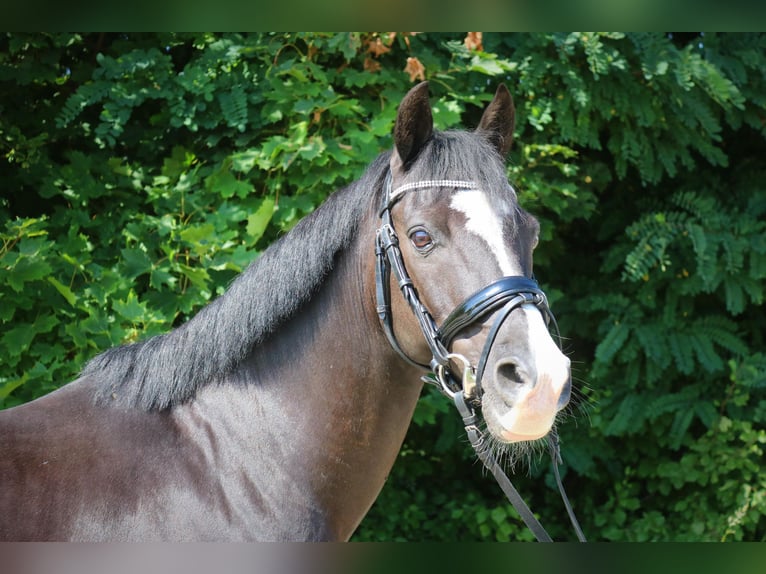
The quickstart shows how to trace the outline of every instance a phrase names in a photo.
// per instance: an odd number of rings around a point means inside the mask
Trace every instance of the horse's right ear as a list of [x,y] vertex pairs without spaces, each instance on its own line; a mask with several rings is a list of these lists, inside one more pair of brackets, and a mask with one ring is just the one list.
[[493,99],[484,112],[476,132],[482,133],[497,150],[504,159],[507,155],[512,145],[515,122],[515,109],[511,95],[505,84],[500,84]]
[[391,169],[406,169],[417,156],[423,146],[433,133],[433,121],[429,98],[428,82],[421,82],[410,90],[404,97],[399,106],[393,134],[394,138],[394,152],[391,158]]

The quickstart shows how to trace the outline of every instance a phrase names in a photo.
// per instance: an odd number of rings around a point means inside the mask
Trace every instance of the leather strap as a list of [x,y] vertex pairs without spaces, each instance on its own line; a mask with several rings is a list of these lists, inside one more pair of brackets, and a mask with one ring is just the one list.
[[587,542],[586,538],[582,530],[566,493],[562,481],[559,470],[559,466],[562,462],[558,434],[554,428],[548,436],[548,442],[553,464],[553,469],[555,478],[559,492],[572,525],[580,542]]
[[[538,542],[553,542],[552,538],[531,511],[511,482],[492,453],[485,435],[478,429],[479,418],[461,392],[456,392],[453,398],[456,407],[462,418],[466,433],[475,452],[484,465],[490,472],[526,525],[534,535]],[[580,542],[587,542],[586,538],[575,515],[565,491],[560,475],[558,467],[561,461],[557,434],[553,430],[548,439],[556,482],[571,523]]]
[[440,327],[440,336],[444,344],[448,347],[456,335],[463,329],[487,315],[502,307],[512,299],[521,294],[528,296],[530,303],[541,304],[546,301],[544,294],[535,280],[521,276],[506,276],[492,283],[468,297],[463,303],[457,306]]
[[472,447],[483,464],[493,475],[501,488],[526,525],[532,531],[538,542],[553,542],[553,540],[531,511],[506,475],[493,455],[484,436],[478,429],[478,418],[473,410],[468,405],[461,391],[454,395],[455,404],[463,420],[464,426]]

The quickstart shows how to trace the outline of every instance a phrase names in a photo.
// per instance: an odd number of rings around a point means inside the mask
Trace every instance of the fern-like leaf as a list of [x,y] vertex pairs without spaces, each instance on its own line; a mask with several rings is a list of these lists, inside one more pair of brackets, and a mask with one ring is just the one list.
[[601,341],[596,349],[595,356],[596,361],[603,363],[608,363],[622,347],[630,333],[628,326],[621,322],[616,322],[612,327],[607,334]]
[[244,131],[246,126],[248,115],[247,100],[247,96],[242,86],[238,84],[234,86],[227,92],[222,92],[218,94],[218,98],[222,113],[227,125],[237,128],[240,131]]
[[670,331],[667,338],[669,351],[673,358],[678,371],[684,374],[689,375],[694,371],[695,363],[691,345],[687,334],[676,331]]

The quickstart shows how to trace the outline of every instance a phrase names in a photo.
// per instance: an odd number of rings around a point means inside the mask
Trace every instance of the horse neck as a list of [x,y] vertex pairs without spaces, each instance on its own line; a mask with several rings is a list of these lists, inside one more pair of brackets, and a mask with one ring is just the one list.
[[[255,468],[263,459],[270,458],[283,467],[278,471],[309,490],[312,498],[332,524],[333,535],[343,538],[350,536],[379,493],[400,449],[422,386],[418,371],[407,365],[394,353],[381,330],[375,310],[374,257],[374,219],[369,215],[369,225],[361,225],[358,239],[339,256],[334,270],[315,297],[271,338],[257,347],[226,384],[212,387],[209,407],[219,409],[230,425],[232,408],[240,411],[248,439],[235,441],[247,450],[255,473],[263,472]],[[222,394],[228,395],[225,400],[215,399]],[[205,403],[205,392],[197,403]]]

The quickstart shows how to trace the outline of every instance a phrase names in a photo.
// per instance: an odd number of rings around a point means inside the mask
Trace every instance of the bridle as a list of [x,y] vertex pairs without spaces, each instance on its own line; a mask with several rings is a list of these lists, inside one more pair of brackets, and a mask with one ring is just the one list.
[[[394,229],[391,210],[407,191],[429,187],[468,189],[478,189],[477,183],[467,181],[445,180],[433,180],[409,183],[391,191],[391,177],[389,172],[385,183],[383,200],[380,212],[381,225],[376,234],[376,254],[377,260],[376,275],[377,311],[387,337],[394,350],[408,363],[432,371],[439,386],[444,393],[451,397],[462,388],[466,398],[478,405],[482,394],[481,381],[488,356],[500,327],[513,310],[525,304],[533,304],[540,309],[547,322],[555,324],[555,319],[549,309],[545,295],[534,279],[521,276],[508,276],[495,281],[472,295],[452,311],[441,327],[437,326],[430,313],[419,299],[416,289],[405,267],[399,246],[398,237]],[[432,355],[430,365],[420,363],[410,357],[400,346],[394,333],[392,316],[390,308],[390,276],[392,272],[406,301],[417,318]],[[471,367],[468,382],[463,378],[457,380],[450,367],[450,360],[454,359],[463,363],[465,368],[471,365],[465,357],[448,351],[450,345],[456,336],[467,327],[484,319],[501,309],[488,336],[477,367]]]
[[[417,290],[405,267],[391,213],[392,208],[408,191],[429,188],[478,189],[476,182],[453,180],[430,180],[407,183],[392,190],[392,178],[390,170],[386,177],[382,201],[379,213],[381,224],[376,233],[376,285],[377,311],[382,327],[391,346],[407,363],[431,371],[422,380],[434,385],[454,402],[463,420],[466,432],[477,455],[492,473],[524,521],[539,541],[553,541],[512,485],[492,453],[489,440],[479,428],[480,418],[475,409],[480,408],[483,391],[481,384],[488,357],[500,328],[513,310],[530,303],[540,310],[547,323],[558,333],[556,321],[548,306],[547,298],[534,279],[522,276],[506,276],[491,283],[469,297],[452,311],[441,326],[437,326],[431,314],[419,298]],[[392,273],[405,300],[416,317],[432,356],[430,364],[420,363],[409,356],[401,347],[395,336],[391,308],[390,278]],[[464,356],[449,351],[450,345],[457,335],[471,325],[481,322],[497,312],[476,367]],[[570,519],[580,541],[586,541],[565,493],[557,467],[561,462],[557,435],[554,430],[548,437],[556,480]],[[461,363],[463,368],[460,378],[456,377],[451,365],[453,361]]]

